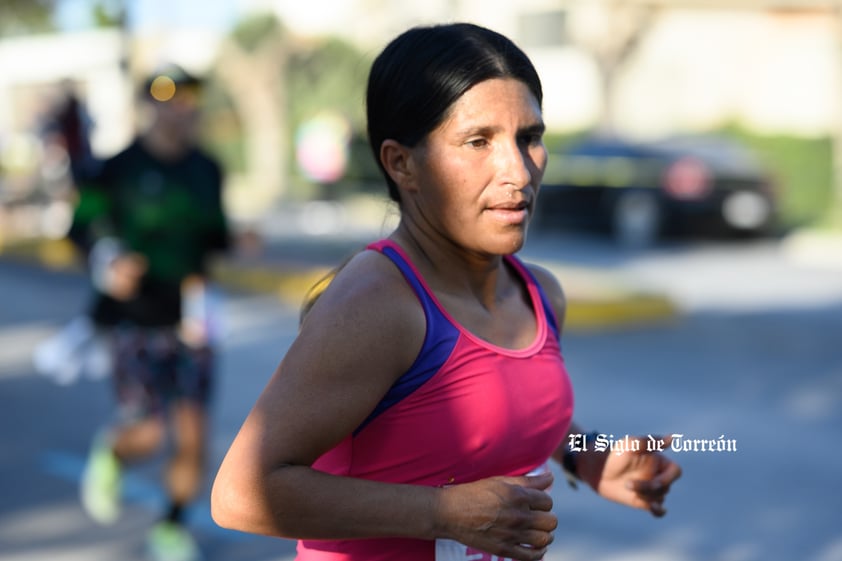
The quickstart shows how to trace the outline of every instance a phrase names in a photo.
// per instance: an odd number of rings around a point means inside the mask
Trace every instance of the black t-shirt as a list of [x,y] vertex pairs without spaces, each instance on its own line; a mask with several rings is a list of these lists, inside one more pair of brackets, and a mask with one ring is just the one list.
[[134,141],[127,149],[105,161],[98,176],[82,188],[73,227],[76,240],[89,247],[96,238],[110,236],[118,239],[127,250],[144,255],[148,262],[148,271],[143,279],[138,297],[128,302],[120,302],[103,295],[94,303],[93,318],[100,324],[112,325],[125,322],[146,326],[174,325],[179,321],[181,313],[180,284],[190,274],[206,274],[208,257],[215,251],[228,248],[228,228],[221,197],[222,176],[220,166],[210,157],[199,149],[193,149],[177,160],[163,161],[152,155],[139,141]]

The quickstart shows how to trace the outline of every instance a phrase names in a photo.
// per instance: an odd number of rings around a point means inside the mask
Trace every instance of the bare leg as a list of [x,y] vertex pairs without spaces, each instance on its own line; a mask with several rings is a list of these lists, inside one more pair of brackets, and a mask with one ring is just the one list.
[[165,477],[166,489],[169,501],[169,509],[160,522],[153,527],[147,539],[147,546],[152,559],[165,560],[175,559],[194,561],[201,559],[201,553],[194,539],[184,525],[183,516],[184,507],[196,498],[202,487],[205,464],[206,414],[202,406],[187,400],[180,400],[171,405],[170,414],[174,449],[167,465]]
[[163,419],[156,417],[150,417],[116,429],[112,434],[112,446],[114,454],[124,463],[129,463],[147,458],[159,449],[164,439],[165,433],[165,425]]
[[168,465],[166,478],[167,488],[170,499],[175,505],[184,505],[192,501],[199,493],[203,483],[205,465],[207,426],[207,415],[204,409],[198,404],[186,401],[179,401],[172,405],[172,412],[175,451]]

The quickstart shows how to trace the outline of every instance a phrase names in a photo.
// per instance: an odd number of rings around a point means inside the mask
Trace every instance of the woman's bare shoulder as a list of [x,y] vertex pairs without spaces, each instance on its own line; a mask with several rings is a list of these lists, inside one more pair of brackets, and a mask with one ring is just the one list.
[[306,337],[316,334],[323,336],[326,330],[342,330],[345,340],[362,344],[374,337],[386,349],[391,341],[400,344],[396,346],[404,352],[415,347],[414,351],[416,355],[424,336],[426,325],[423,311],[413,290],[397,267],[385,256],[375,251],[365,250],[352,257],[335,275],[310,308],[302,322],[300,336]]
[[329,306],[332,310],[351,308],[361,308],[360,312],[375,311],[404,303],[418,303],[411,288],[398,268],[384,255],[372,250],[365,250],[355,255],[336,271],[318,296],[318,301],[312,305],[313,312]]
[[524,264],[533,275],[541,286],[549,299],[565,299],[564,292],[560,281],[556,275],[544,267],[531,263]]

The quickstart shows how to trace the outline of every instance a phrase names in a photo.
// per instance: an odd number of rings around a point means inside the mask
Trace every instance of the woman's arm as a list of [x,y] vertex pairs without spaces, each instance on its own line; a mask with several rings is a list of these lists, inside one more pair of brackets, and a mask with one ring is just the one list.
[[[382,488],[367,481],[339,479],[310,469],[311,464],[360,425],[402,371],[410,365],[422,342],[425,326],[420,307],[412,305],[410,288],[397,282],[380,257],[371,253],[358,256],[342,271],[306,317],[299,334],[249,414],[224,459],[215,480],[212,492],[212,514],[221,525],[248,532],[291,537],[348,537],[364,533],[372,523],[383,524],[384,529],[419,526],[420,520],[400,516],[398,504],[410,509],[431,510],[434,495],[424,490]],[[413,529],[420,534],[430,528]]]

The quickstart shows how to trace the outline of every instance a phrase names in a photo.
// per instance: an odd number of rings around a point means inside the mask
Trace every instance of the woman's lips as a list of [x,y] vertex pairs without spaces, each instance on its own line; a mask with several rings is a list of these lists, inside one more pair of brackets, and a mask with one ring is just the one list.
[[489,207],[486,211],[492,218],[506,224],[518,224],[522,223],[527,219],[528,213],[528,204],[525,202],[515,204],[508,203]]

